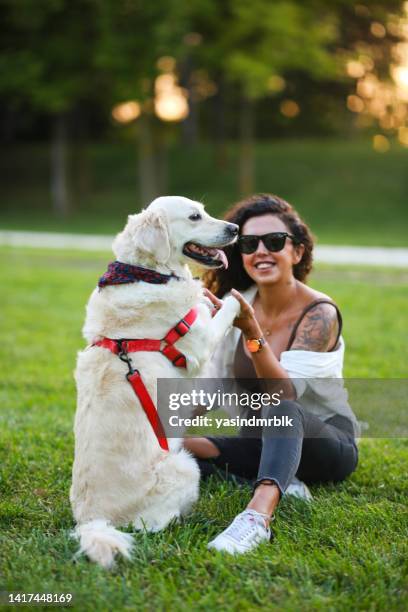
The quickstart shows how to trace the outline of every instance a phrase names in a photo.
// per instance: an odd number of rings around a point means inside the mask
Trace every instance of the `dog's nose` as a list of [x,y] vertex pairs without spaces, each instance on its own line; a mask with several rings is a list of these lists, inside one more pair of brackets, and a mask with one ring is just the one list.
[[231,223],[229,223],[227,227],[227,229],[228,233],[232,236],[237,236],[239,231],[239,226],[235,224]]

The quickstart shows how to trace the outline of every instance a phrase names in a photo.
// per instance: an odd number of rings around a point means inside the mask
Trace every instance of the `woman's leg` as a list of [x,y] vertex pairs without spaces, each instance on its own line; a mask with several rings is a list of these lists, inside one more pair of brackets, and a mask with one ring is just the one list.
[[266,418],[274,416],[282,417],[282,422],[289,421],[292,425],[269,428],[264,428],[260,464],[254,494],[247,507],[268,515],[272,515],[283,494],[295,475],[308,483],[336,481],[343,480],[356,468],[358,457],[357,448],[350,435],[313,415],[305,412],[298,403],[291,401],[282,401],[279,407],[269,407],[263,414]]
[[213,442],[207,438],[203,437],[186,437],[183,441],[183,446],[193,454],[196,458],[201,459],[207,459],[219,457],[220,453],[219,449],[215,446]]
[[262,446],[262,440],[254,438],[244,438],[239,436],[231,437],[223,437],[219,436],[208,438],[194,438],[186,437],[184,440],[184,447],[192,453],[197,459],[202,478],[206,478],[212,475],[216,475],[224,479],[240,483],[250,484],[255,480],[258,470]]
[[200,471],[201,478],[204,479],[212,475],[216,475],[218,472],[213,460],[220,456],[220,451],[212,441],[204,437],[184,437],[183,444],[184,448],[191,452],[197,460]]
[[247,506],[248,509],[252,509],[269,517],[265,521],[268,526],[282,495],[296,474],[300,463],[304,433],[304,427],[302,409],[296,402],[288,401],[282,401],[278,407],[267,407],[263,410],[262,417],[267,418],[276,417],[281,418],[283,424],[288,420],[293,424],[289,426],[285,425],[264,428],[262,438],[262,449],[257,479],[255,484],[253,496]]
[[281,417],[281,422],[290,424],[264,429],[262,437],[262,447],[257,480],[253,496],[245,511],[238,515],[227,529],[209,543],[208,547],[234,554],[247,552],[270,538],[269,522],[281,496],[296,474],[302,478],[308,477],[309,482],[342,480],[355,469],[357,462],[357,449],[350,435],[310,414],[305,413],[300,405],[291,401],[284,401],[277,407],[271,407],[264,411],[262,417]]

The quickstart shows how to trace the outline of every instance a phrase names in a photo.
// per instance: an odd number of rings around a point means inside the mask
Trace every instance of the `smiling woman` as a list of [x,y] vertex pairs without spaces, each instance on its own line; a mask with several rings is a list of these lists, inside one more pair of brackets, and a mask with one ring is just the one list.
[[[318,384],[322,378],[342,378],[344,343],[341,335],[342,319],[337,305],[325,294],[310,288],[305,283],[312,266],[313,237],[292,206],[277,196],[261,194],[240,202],[227,212],[225,219],[239,226],[239,240],[225,249],[231,266],[206,272],[207,294],[218,309],[224,307],[221,299],[229,292],[240,302],[241,312],[234,322],[235,329],[225,340],[214,356],[212,366],[206,373],[207,378],[236,378],[253,393],[261,391],[270,379],[278,383],[284,397],[280,404],[263,406],[262,417],[278,417],[279,423],[291,422],[291,426],[262,427],[261,431],[242,430],[239,437],[185,438],[185,446],[198,458],[203,477],[221,471],[254,482],[253,497],[245,510],[236,517],[230,526],[210,543],[208,547],[234,554],[247,552],[262,542],[270,539],[269,524],[281,497],[288,490],[295,476],[308,483],[344,480],[357,467],[358,453],[355,442],[358,426],[341,381],[334,386]],[[310,498],[310,493],[303,482],[299,487],[303,497]]]

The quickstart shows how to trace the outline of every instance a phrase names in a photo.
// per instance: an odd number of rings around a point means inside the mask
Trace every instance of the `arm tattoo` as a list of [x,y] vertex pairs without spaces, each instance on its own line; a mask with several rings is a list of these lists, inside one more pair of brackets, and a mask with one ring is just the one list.
[[332,345],[335,340],[338,329],[337,311],[329,304],[319,304],[306,313],[297,330],[295,338],[291,349],[296,350],[303,350],[321,352],[327,351]]

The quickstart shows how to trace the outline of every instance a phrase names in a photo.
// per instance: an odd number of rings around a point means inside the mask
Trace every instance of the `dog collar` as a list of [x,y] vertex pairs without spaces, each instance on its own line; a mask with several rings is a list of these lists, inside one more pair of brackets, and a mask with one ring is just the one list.
[[117,261],[109,263],[107,270],[99,280],[98,287],[102,288],[108,285],[112,285],[132,283],[141,281],[153,284],[165,284],[173,279],[180,280],[180,277],[174,274],[164,274],[157,271],[142,267],[124,263]]

